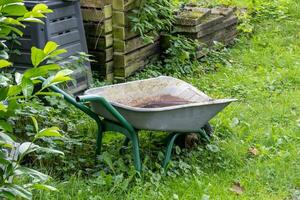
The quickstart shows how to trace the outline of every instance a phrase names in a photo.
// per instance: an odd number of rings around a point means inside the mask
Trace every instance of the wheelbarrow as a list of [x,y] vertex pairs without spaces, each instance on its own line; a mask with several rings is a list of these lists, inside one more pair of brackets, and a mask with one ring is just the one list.
[[203,93],[191,85],[185,82],[175,78],[164,76],[160,77],[118,84],[90,89],[84,92],[84,95],[74,98],[62,90],[55,86],[50,86],[52,90],[63,95],[65,100],[73,105],[88,115],[96,121],[98,128],[96,152],[96,156],[100,154],[101,150],[103,133],[107,131],[117,132],[125,135],[124,146],[127,146],[131,140],[132,146],[134,165],[137,171],[141,171],[141,164],[139,147],[138,130],[145,130],[164,131],[170,133],[166,139],[167,143],[166,151],[163,166],[165,168],[170,160],[173,146],[175,141],[178,136],[193,132],[208,140],[210,134],[207,130],[207,125],[210,119],[236,99],[213,99]]

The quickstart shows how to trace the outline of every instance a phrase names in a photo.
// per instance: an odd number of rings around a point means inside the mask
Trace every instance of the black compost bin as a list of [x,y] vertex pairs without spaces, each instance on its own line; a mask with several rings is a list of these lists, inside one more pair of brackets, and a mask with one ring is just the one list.
[[[14,45],[20,52],[20,54],[12,54],[11,59],[14,63],[15,68],[19,71],[21,71],[27,68],[31,67],[31,61],[30,50],[33,45],[39,48],[43,48],[47,41],[53,41],[59,44],[61,48],[67,49],[67,53],[60,55],[67,60],[69,56],[75,55],[79,52],[87,52],[87,48],[79,1],[48,0],[42,1],[32,0],[30,1],[24,1],[25,5],[30,9],[39,3],[44,3],[54,12],[47,14],[47,18],[43,19],[44,24],[32,23],[28,23],[23,36],[20,40],[21,46]],[[91,80],[91,74],[90,65],[88,62],[85,69],[74,69],[74,78],[76,83],[76,87],[74,83],[70,84],[68,89],[73,93],[77,93],[84,90],[88,87]]]

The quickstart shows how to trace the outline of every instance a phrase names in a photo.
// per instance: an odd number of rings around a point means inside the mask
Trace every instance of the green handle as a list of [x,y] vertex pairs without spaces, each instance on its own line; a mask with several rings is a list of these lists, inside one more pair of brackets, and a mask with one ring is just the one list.
[[135,132],[135,131],[131,124],[115,109],[104,97],[93,95],[85,95],[83,96],[77,96],[76,99],[79,102],[95,102],[100,104],[111,114],[116,118],[121,125],[129,131],[131,132]]

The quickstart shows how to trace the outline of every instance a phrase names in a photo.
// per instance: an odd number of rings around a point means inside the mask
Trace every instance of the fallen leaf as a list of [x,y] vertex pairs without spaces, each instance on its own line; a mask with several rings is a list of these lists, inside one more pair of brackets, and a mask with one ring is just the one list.
[[231,191],[237,194],[237,195],[241,195],[244,191],[244,189],[239,182],[235,182],[231,188],[230,187],[230,191]]
[[253,147],[252,147],[248,149],[248,152],[252,155],[256,156],[259,155],[259,150],[257,148]]

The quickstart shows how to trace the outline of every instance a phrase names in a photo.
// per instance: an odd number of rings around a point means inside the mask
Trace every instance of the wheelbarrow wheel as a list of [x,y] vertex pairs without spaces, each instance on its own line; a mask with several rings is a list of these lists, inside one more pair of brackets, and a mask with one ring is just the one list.
[[208,123],[204,125],[202,129],[204,130],[208,137],[212,137],[212,136],[214,132],[214,130],[212,126]]
[[202,127],[203,132],[201,133],[195,134],[197,133],[190,133],[178,136],[175,141],[175,144],[182,148],[191,148],[197,146],[201,139],[201,141],[209,142],[209,140],[212,136],[214,131],[212,126],[208,123]]

